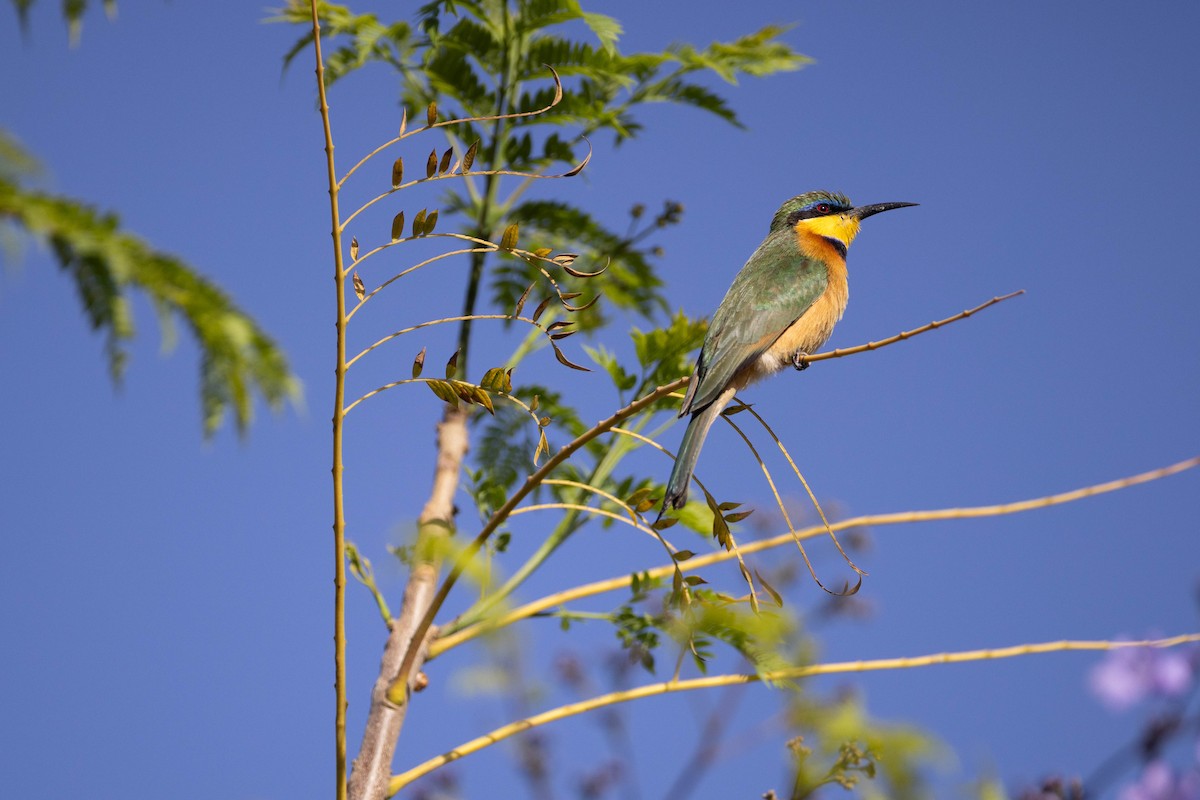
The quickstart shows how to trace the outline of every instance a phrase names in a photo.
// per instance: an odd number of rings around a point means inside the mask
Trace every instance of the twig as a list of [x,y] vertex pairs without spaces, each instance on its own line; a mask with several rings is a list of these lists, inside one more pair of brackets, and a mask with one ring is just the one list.
[[852,355],[862,352],[878,349],[969,317],[991,306],[1023,294],[1025,290],[1021,289],[1002,296],[998,296],[980,305],[962,312],[951,317],[936,321],[912,330],[903,332],[891,337],[878,341],[843,349],[837,349],[807,357],[805,361],[809,364],[824,360]]
[[547,479],[542,483],[545,485],[553,485],[569,487],[577,489],[583,492],[595,494],[628,511],[631,520],[636,526],[637,520],[637,514],[622,500],[616,496],[604,490],[579,481],[560,479]]
[[[649,527],[630,519],[629,514],[622,514],[601,508],[574,503],[555,502],[520,507],[514,510],[510,516],[536,511],[551,510],[570,510],[602,516],[630,526],[657,539],[662,542],[662,536]],[[633,513],[627,504],[620,503],[622,509],[628,512]],[[669,551],[673,552],[677,549],[670,545]]]
[[[1108,482],[1052,495],[1005,504],[859,516],[833,523],[829,526],[836,531],[860,527],[998,516],[1054,506],[1168,477],[1200,465],[1199,456],[1166,467]],[[487,630],[495,630],[543,611],[578,599],[624,588],[630,585],[630,575],[623,575],[562,591],[521,606],[485,624]],[[741,545],[743,556],[763,551],[822,535],[826,532],[824,526],[820,525]],[[430,658],[481,634],[480,622],[457,627],[452,623],[445,627],[445,633],[430,645]],[[731,559],[733,555],[725,550],[703,555],[697,555],[677,566],[683,571],[690,572]],[[668,577],[674,573],[676,564],[668,564],[639,573],[651,579]]]
[[333,483],[335,572],[334,631],[335,653],[335,764],[337,800],[345,800],[347,795],[346,700],[345,565],[345,535],[342,452],[346,363],[346,326],[345,273],[343,268],[339,192],[334,157],[334,147],[325,84],[317,0],[310,0],[319,105],[324,135],[334,254],[334,275],[337,297],[335,391],[334,410],[332,422],[333,461],[332,469]]
[[[759,423],[775,442],[804,488],[831,540],[842,557],[859,576],[867,575],[849,557],[831,528],[828,520],[814,493],[780,438],[762,416],[751,406],[742,402],[746,409]],[[790,530],[795,529],[780,495],[771,480],[771,485],[778,505]],[[811,574],[813,569],[806,556],[804,557]],[[768,472],[764,463],[759,459],[764,471]],[[804,552],[801,543],[797,541],[797,546]],[[813,577],[820,586],[821,584],[814,574]]]
[[550,332],[542,325],[531,318],[504,314],[457,316],[423,322],[395,332],[384,337],[372,344],[356,355],[347,362],[347,367],[351,366],[368,353],[380,346],[398,337],[424,328],[442,324],[457,322],[467,319],[482,320],[503,320],[524,322],[535,328],[539,329],[543,334],[548,336]]
[[[490,244],[486,247],[466,248],[440,254],[412,266],[398,273],[382,283],[364,296],[348,314],[348,318],[352,318],[364,304],[393,282],[416,270],[440,260],[456,256],[484,252],[493,252],[498,248]],[[380,246],[365,254],[350,266],[351,271],[372,255],[395,245],[411,241],[411,238],[405,238]],[[431,235],[420,238],[431,238]]]
[[351,573],[372,595],[385,625],[390,625],[392,618],[390,609],[374,578],[373,567],[369,559],[361,555],[355,545],[351,542],[346,542],[346,551]]
[[732,674],[650,684],[633,689],[614,692],[556,708],[503,726],[393,777],[389,784],[389,794],[393,794],[413,781],[447,764],[525,731],[556,721],[612,705],[664,694],[762,682],[774,683],[822,675],[859,673],[981,661],[1057,652],[1104,651],[1133,647],[1167,648],[1200,641],[1200,633],[1191,633],[1163,639],[1138,641],[1061,641],[1019,645],[1011,647],[932,654],[922,656],[809,665],[756,674]]

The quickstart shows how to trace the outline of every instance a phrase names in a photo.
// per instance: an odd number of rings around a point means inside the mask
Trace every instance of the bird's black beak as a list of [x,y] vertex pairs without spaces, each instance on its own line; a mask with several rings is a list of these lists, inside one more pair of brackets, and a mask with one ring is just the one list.
[[900,208],[914,206],[919,204],[904,202],[889,202],[855,207],[846,212],[847,215],[861,220],[878,213]]

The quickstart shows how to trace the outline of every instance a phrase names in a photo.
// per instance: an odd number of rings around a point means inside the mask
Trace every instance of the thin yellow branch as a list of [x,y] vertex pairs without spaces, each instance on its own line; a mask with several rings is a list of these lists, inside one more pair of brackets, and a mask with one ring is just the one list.
[[529,512],[549,510],[572,510],[590,513],[616,520],[632,527],[641,529],[641,527],[624,515],[608,510],[576,503],[555,502],[518,507],[511,512],[510,517],[514,517]]
[[1021,289],[1002,296],[998,296],[971,309],[966,310],[950,317],[936,321],[912,330],[903,332],[876,342],[869,342],[865,344],[843,349],[837,349],[809,356],[804,361],[810,364],[819,361],[847,356],[878,349],[969,317],[989,307],[1023,294],[1025,290]]
[[563,479],[547,479],[542,483],[545,485],[556,485],[574,488],[600,496],[627,510],[632,520],[636,523],[636,513],[629,509],[628,505],[614,495],[606,491],[582,482]]
[[348,787],[347,780],[346,710],[347,705],[345,603],[346,555],[343,480],[343,443],[345,378],[346,374],[346,330],[345,273],[343,263],[339,200],[339,185],[336,179],[336,173],[330,115],[326,92],[317,0],[310,1],[319,106],[325,143],[327,181],[329,187],[336,299],[336,337],[335,398],[332,422],[332,467],[334,519],[333,525],[335,558],[334,590],[335,700],[335,775],[337,800],[346,800]]
[[670,455],[670,451],[651,438],[632,430],[626,428],[614,426],[611,430],[612,433],[627,436],[659,450],[664,453]]
[[479,315],[459,316],[427,321],[395,332],[377,341],[363,350],[347,362],[347,369],[364,356],[373,350],[400,336],[428,327],[462,321],[467,319],[476,320],[503,320],[524,322],[542,331],[543,335],[548,333],[541,324],[528,317],[518,317],[502,314],[491,314],[489,315]]
[[[416,236],[401,237],[378,246],[369,251],[353,262],[346,268],[347,274],[360,267],[367,258],[391,247],[424,239],[454,239],[470,243],[485,249],[480,252],[493,252],[499,250],[499,245],[488,240],[456,232],[437,232]],[[405,271],[403,275],[443,256],[438,256]],[[455,255],[476,252],[472,250],[464,250],[442,255]]]
[[[620,427],[612,427],[611,432],[632,438],[652,447],[658,450],[672,458],[676,456],[660,444],[651,438],[632,430]],[[685,378],[670,384],[665,387],[659,387],[660,390],[669,387],[679,385],[685,385],[689,379]],[[693,479],[702,491],[708,492],[702,481],[697,477],[693,475]],[[667,395],[674,395],[676,392],[668,392]]]
[[[465,248],[437,255],[410,267],[393,276],[365,295],[348,314],[347,319],[352,318],[364,304],[390,284],[416,270],[443,259],[455,256],[477,253],[495,252],[498,248],[490,243],[488,247]],[[397,240],[374,249],[352,264],[350,269],[352,270],[364,261],[371,255],[395,245],[411,241],[411,238]],[[431,238],[428,236],[420,238]]]
[[[860,527],[1000,516],[1059,505],[1157,480],[1200,466],[1200,457],[1195,457],[1163,468],[1058,494],[1005,504],[971,507],[865,515],[831,523],[834,532]],[[631,581],[629,574],[579,586],[541,598],[519,607],[487,623],[487,630],[494,630],[571,601],[628,587]],[[743,556],[819,536],[826,532],[823,524],[798,531],[792,531],[740,546]],[[480,634],[479,625],[472,625],[436,638],[429,649],[431,658]],[[704,555],[697,555],[677,566],[684,572],[689,572],[734,558],[730,552],[720,551]],[[676,564],[667,564],[640,573],[650,578],[665,578],[673,574]]]
[[1200,641],[1200,633],[1190,633],[1163,639],[1136,641],[1061,641],[1020,645],[1003,648],[941,653],[922,656],[810,665],[757,674],[731,674],[680,681],[662,682],[610,693],[556,708],[498,728],[391,778],[389,785],[389,796],[421,777],[447,764],[523,732],[546,724],[601,708],[644,698],[680,692],[762,682],[774,683],[822,675],[859,673],[991,660],[1057,652],[1106,651],[1134,647],[1167,648]]
[[[661,536],[652,529],[631,520],[629,516],[608,510],[580,504],[570,503],[547,503],[520,507],[511,512],[510,517],[529,512],[547,510],[575,510],[609,518],[630,526],[657,539],[661,540]],[[630,510],[626,505],[622,504],[626,510]],[[674,551],[672,546],[669,550]]]

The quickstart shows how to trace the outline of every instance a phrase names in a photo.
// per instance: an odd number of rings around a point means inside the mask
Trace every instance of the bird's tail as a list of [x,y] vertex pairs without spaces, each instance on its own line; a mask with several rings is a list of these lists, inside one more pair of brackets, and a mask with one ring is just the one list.
[[662,508],[663,512],[669,509],[682,507],[687,499],[689,485],[703,444],[710,429],[728,402],[728,398],[722,396],[708,406],[692,415],[678,450],[673,470],[668,481]]

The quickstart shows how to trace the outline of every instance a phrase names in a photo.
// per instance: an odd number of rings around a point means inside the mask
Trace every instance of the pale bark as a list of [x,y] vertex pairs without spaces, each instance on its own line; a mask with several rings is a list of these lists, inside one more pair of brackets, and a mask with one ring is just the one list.
[[[425,554],[441,552],[442,548],[430,547],[430,537],[444,537],[454,533],[454,500],[463,461],[468,450],[467,410],[448,407],[438,428],[437,443],[438,454],[431,494],[419,519],[418,542],[413,551],[413,562],[400,613],[392,620],[378,676],[371,695],[371,704],[359,754],[355,759],[349,781],[349,800],[381,800],[386,797],[398,738],[406,716],[407,704],[397,705],[388,700],[388,690],[397,677],[417,627],[429,609],[435,593],[440,563]],[[426,655],[427,643],[435,631],[431,629],[420,649],[409,675],[409,698]]]

